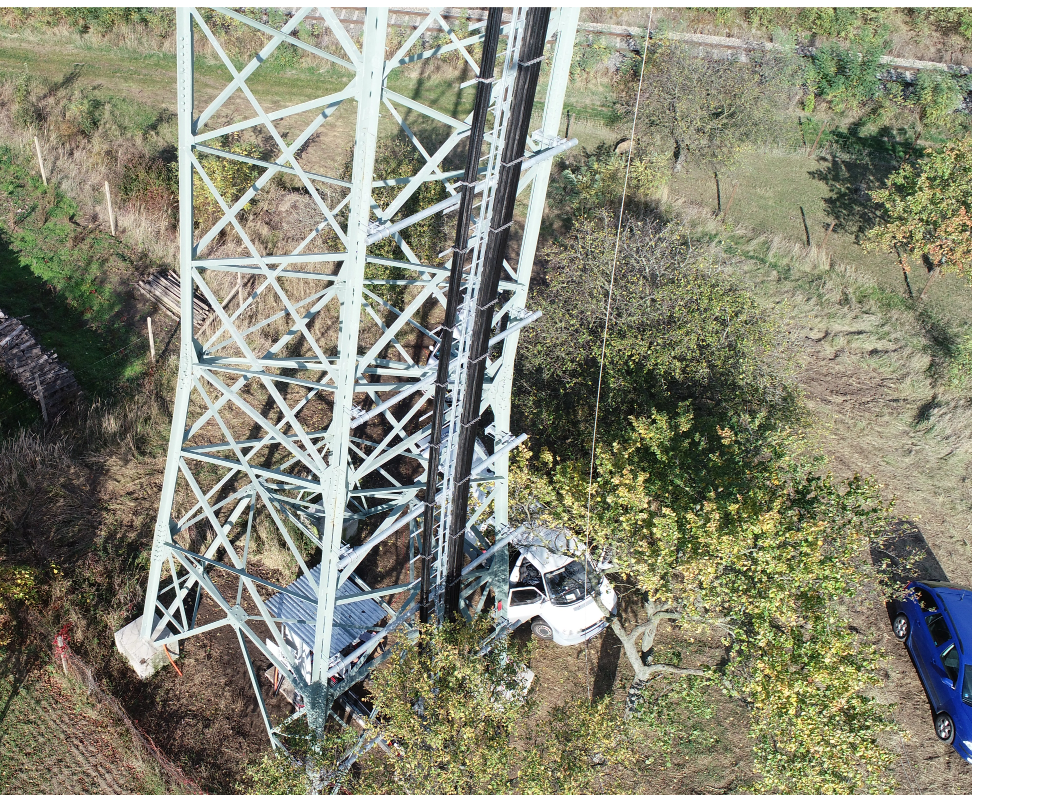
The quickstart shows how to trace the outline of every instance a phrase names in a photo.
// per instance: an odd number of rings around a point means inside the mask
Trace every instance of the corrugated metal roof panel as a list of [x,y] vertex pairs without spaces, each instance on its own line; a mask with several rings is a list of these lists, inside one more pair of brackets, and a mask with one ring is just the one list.
[[[335,607],[334,628],[330,646],[330,656],[337,654],[386,617],[386,612],[372,598]],[[314,648],[316,623],[315,605],[282,592],[277,594],[266,602],[271,613],[278,619],[304,622],[285,624],[288,634],[298,639],[309,651]],[[286,588],[287,591],[301,593],[314,600],[320,576],[320,564],[310,571],[311,581],[304,574]],[[363,592],[350,578],[339,589],[339,597],[353,596]]]

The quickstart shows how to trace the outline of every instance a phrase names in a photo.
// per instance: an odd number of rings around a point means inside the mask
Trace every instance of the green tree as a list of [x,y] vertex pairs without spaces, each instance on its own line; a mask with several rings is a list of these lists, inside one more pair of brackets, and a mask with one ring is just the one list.
[[941,272],[971,275],[972,253],[972,144],[970,135],[925,154],[916,164],[905,164],[888,178],[886,187],[871,194],[873,199],[883,207],[883,221],[870,232],[866,245],[871,249],[892,250],[896,253],[908,288],[911,258],[921,259],[930,274],[920,297],[924,296],[929,286]]
[[[639,94],[638,137],[655,141],[671,149],[674,171],[679,172],[690,162],[696,165],[725,163],[744,146],[761,139],[774,123],[775,94],[773,85],[764,83],[755,64],[710,60],[697,57],[685,47],[674,42],[653,43],[647,55],[642,88]],[[631,118],[634,113],[639,80],[638,65],[617,82],[616,93],[622,115]]]
[[[764,455],[752,461],[733,428],[715,427],[683,406],[679,412],[632,419],[630,436],[600,450],[589,518],[587,472],[585,464],[559,464],[548,485],[522,486],[540,492],[539,503],[553,506],[559,522],[583,528],[588,521],[593,550],[611,554],[614,577],[627,584],[643,603],[637,624],[619,614],[610,620],[636,676],[630,696],[631,707],[646,683],[660,676],[691,673],[707,677],[749,704],[762,793],[885,793],[891,791],[891,754],[876,742],[879,735],[894,728],[885,711],[867,692],[877,684],[882,656],[871,642],[848,629],[855,611],[882,604],[876,571],[867,559],[869,544],[887,535],[889,510],[880,503],[875,483],[856,477],[840,489],[827,477],[810,475],[785,455]],[[721,674],[653,661],[655,634],[665,620],[693,632],[711,631],[721,637],[727,653]]]
[[621,722],[609,701],[578,701],[560,705],[537,717],[535,699],[523,696],[526,685],[517,649],[501,640],[484,649],[482,640],[493,628],[486,619],[470,623],[459,621],[439,627],[422,625],[418,639],[402,639],[393,660],[374,673],[370,687],[381,719],[376,735],[387,750],[365,754],[359,759],[360,773],[351,793],[411,795],[477,795],[481,793],[575,795],[580,793],[621,791],[608,773],[631,758]]
[[743,416],[750,431],[785,423],[796,411],[795,394],[775,354],[782,346],[781,333],[748,292],[719,272],[712,249],[693,236],[686,225],[652,220],[628,220],[621,232],[612,296],[610,286],[617,231],[616,219],[609,213],[576,221],[571,235],[543,250],[544,280],[530,295],[530,307],[544,311],[544,319],[525,330],[518,358],[513,403],[525,426],[537,429],[537,440],[555,450],[572,449],[589,452],[598,385],[599,359],[609,302],[610,316],[601,390],[599,434],[608,438],[624,431],[628,415],[648,415],[652,408],[667,409],[689,399],[696,411],[718,417]]

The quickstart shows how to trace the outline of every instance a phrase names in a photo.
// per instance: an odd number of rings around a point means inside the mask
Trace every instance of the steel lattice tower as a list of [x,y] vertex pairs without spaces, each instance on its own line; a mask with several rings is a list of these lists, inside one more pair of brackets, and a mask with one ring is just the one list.
[[[300,8],[279,27],[226,9],[177,10],[180,221],[181,338],[178,384],[140,637],[156,647],[226,626],[234,628],[272,741],[278,743],[252,663],[249,643],[292,682],[310,726],[322,731],[334,701],[389,656],[388,635],[459,611],[468,615],[499,605],[496,625],[506,630],[508,455],[524,438],[510,433],[510,389],[519,330],[538,316],[524,309],[553,156],[575,144],[558,137],[579,9],[496,9],[461,37],[435,8],[416,27],[389,25],[386,8],[365,9],[361,45],[356,45],[358,25],[329,8]],[[344,79],[297,85],[309,97],[277,99],[278,77],[267,80],[271,63],[295,46]],[[282,180],[302,198],[301,243],[274,251],[263,226],[290,233],[293,216],[259,211],[272,184]],[[376,160],[381,119],[393,120],[421,157],[412,177],[385,173]],[[475,78],[430,101],[415,94],[427,59],[462,57]],[[429,262],[404,239],[423,222],[457,213],[455,244]],[[222,24],[261,35],[261,51],[241,66],[217,36]],[[317,163],[307,152],[323,135],[353,148],[344,163]],[[268,537],[288,561],[289,579],[255,562]],[[297,34],[308,19],[325,28],[340,48],[323,49]],[[407,205],[422,187],[441,183],[444,199],[412,213]],[[254,184],[238,196],[231,196],[226,167],[253,169]],[[541,65],[548,76],[540,127],[528,126]],[[386,583],[375,565],[386,542],[404,553]],[[213,318],[198,329],[192,323],[195,296],[209,303]],[[431,25],[441,27],[448,40],[428,50],[420,43]],[[375,256],[369,248],[391,238],[402,257]],[[197,621],[205,597],[221,611],[217,619]],[[528,203],[522,225],[512,225],[515,196]],[[477,93],[472,113],[457,115],[468,92]],[[253,134],[266,143],[255,151],[239,143]],[[301,660],[291,644],[301,635],[309,652]],[[510,237],[519,254],[516,263],[505,260]],[[479,64],[470,51],[477,45],[489,55]],[[466,147],[465,168],[452,167]],[[390,187],[388,202],[373,198]]]

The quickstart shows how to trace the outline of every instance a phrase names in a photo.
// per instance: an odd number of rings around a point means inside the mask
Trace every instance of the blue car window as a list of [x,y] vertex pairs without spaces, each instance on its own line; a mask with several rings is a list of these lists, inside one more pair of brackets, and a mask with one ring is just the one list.
[[941,654],[941,660],[944,668],[952,681],[956,684],[960,669],[960,663],[958,651],[955,645],[951,645],[948,649]]
[[972,665],[965,665],[964,676],[961,688],[961,698],[964,703],[970,706],[972,705]]
[[926,622],[931,635],[932,641],[935,646],[939,646],[951,640],[951,634],[945,620],[941,614],[933,614],[926,617]]

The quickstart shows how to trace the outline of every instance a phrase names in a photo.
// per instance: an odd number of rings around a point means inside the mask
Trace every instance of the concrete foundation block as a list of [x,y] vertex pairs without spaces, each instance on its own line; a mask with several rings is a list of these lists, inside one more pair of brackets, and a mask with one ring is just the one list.
[[159,630],[160,620],[157,616],[152,632],[156,637],[154,642],[143,640],[140,634],[143,619],[143,615],[115,633],[115,642],[119,651],[129,662],[131,666],[142,680],[146,680],[160,668],[166,666],[168,661],[166,650],[175,661],[180,654],[177,640],[165,641],[173,635],[167,626]]

